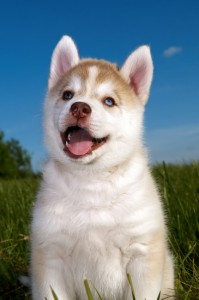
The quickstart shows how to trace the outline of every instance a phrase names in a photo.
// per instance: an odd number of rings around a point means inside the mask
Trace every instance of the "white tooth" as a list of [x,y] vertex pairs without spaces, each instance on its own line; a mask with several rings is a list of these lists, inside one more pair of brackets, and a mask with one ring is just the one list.
[[71,133],[69,133],[68,136],[68,141],[70,141],[71,137]]

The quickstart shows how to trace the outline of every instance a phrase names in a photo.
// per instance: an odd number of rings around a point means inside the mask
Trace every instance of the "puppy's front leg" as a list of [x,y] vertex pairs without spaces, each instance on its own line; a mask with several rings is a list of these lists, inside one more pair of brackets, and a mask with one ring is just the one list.
[[[134,291],[136,300],[157,300],[159,294],[161,290],[164,264],[164,256],[163,252],[157,252],[152,253],[142,254],[134,256],[130,262],[127,267],[127,271],[130,275],[133,283]],[[132,297],[129,293],[128,300],[132,299]]]
[[70,271],[71,270],[64,270],[63,262],[60,258],[52,257],[48,257],[48,254],[44,253],[41,249],[34,249],[32,252],[32,272],[31,276],[32,284],[32,296],[33,300],[43,300],[45,299],[50,300],[54,300],[52,292],[53,289],[59,300],[75,300],[75,293],[73,289],[72,277]]

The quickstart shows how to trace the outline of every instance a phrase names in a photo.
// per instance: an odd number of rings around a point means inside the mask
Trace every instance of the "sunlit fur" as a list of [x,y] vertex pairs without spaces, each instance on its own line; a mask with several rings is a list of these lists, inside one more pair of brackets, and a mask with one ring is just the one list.
[[[116,66],[102,60],[79,60],[76,47],[72,40],[68,37],[64,37],[57,46],[52,58],[49,86],[45,103],[45,116],[44,120],[45,138],[49,154],[49,159],[44,168],[42,183],[33,212],[31,257],[32,294],[34,300],[47,299],[53,299],[50,289],[51,286],[60,300],[87,300],[83,282],[85,278],[92,281],[91,288],[95,295],[94,285],[100,293],[103,300],[128,300],[132,298],[126,274],[130,274],[133,282],[136,300],[156,300],[161,290],[162,299],[167,295],[174,295],[174,285],[173,262],[167,246],[167,235],[161,201],[154,182],[149,171],[146,152],[143,146],[142,135],[143,114],[152,79],[153,67],[149,48],[145,46],[140,48],[130,55],[119,71]],[[91,114],[84,124],[94,138],[100,138],[108,136],[107,142],[92,153],[79,158],[70,158],[63,150],[64,145],[60,136],[61,132],[71,125],[71,115],[70,108],[74,102],[86,102],[91,108]],[[70,90],[74,91],[74,97],[68,101],[62,100],[62,95],[65,90]],[[111,107],[106,106],[103,101],[107,97],[112,97],[115,101],[115,105]]]

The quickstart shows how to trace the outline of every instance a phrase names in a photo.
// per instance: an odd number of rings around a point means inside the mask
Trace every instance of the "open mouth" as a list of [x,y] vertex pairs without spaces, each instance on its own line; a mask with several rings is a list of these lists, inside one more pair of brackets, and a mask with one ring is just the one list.
[[64,145],[64,151],[73,158],[77,158],[82,157],[91,153],[95,150],[102,146],[107,141],[108,137],[99,138],[95,138],[90,135],[88,131],[78,126],[70,126],[65,132],[61,132],[61,135],[62,141]]

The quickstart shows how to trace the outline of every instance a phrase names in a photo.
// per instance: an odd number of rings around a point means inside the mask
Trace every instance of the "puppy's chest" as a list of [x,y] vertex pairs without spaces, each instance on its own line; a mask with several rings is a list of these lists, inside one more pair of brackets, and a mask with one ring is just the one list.
[[[79,256],[74,253],[81,253],[81,258],[85,253],[85,257],[92,257],[92,252],[97,257],[106,257],[110,259],[109,256],[116,257],[120,260],[133,254],[135,244],[139,242],[139,238],[145,230],[146,224],[148,225],[141,212],[143,209],[132,190],[125,188],[112,187],[108,184],[91,184],[86,186],[78,185],[67,187],[56,189],[56,193],[52,193],[52,188],[45,192],[45,198],[51,200],[47,206],[44,205],[41,213],[44,233],[43,236],[50,236],[51,242],[59,245],[60,252],[63,250],[62,257]],[[41,226],[38,228],[41,230]]]
[[59,213],[57,216],[57,220],[60,224],[60,231],[70,233],[71,237],[76,237],[79,241],[86,240],[98,249],[100,249],[100,245],[105,244],[110,247],[114,245],[122,246],[129,243],[128,240],[132,238],[133,230],[137,224],[133,220],[133,209],[132,204],[125,200],[125,196],[118,195],[114,193],[108,197],[103,192],[99,193],[93,193],[92,195],[89,193],[83,193],[79,195],[80,201],[77,202],[74,194],[70,199],[72,203],[63,205],[63,209],[58,209]]
[[[131,223],[126,222],[123,217],[112,214],[114,212],[104,209],[100,209],[98,210],[82,211],[76,214],[71,214],[70,222],[67,222],[66,227],[62,228],[60,231],[62,242],[62,249],[66,258],[69,257],[76,263],[80,269],[82,266],[78,265],[90,260],[89,264],[95,263],[96,260],[104,261],[104,264],[109,263],[113,260],[113,265],[117,266],[118,269],[122,265],[124,267],[133,253],[138,251],[134,247],[136,240],[134,234],[134,228]],[[59,235],[59,231],[55,235],[57,240]],[[80,255],[82,259],[78,259]]]

